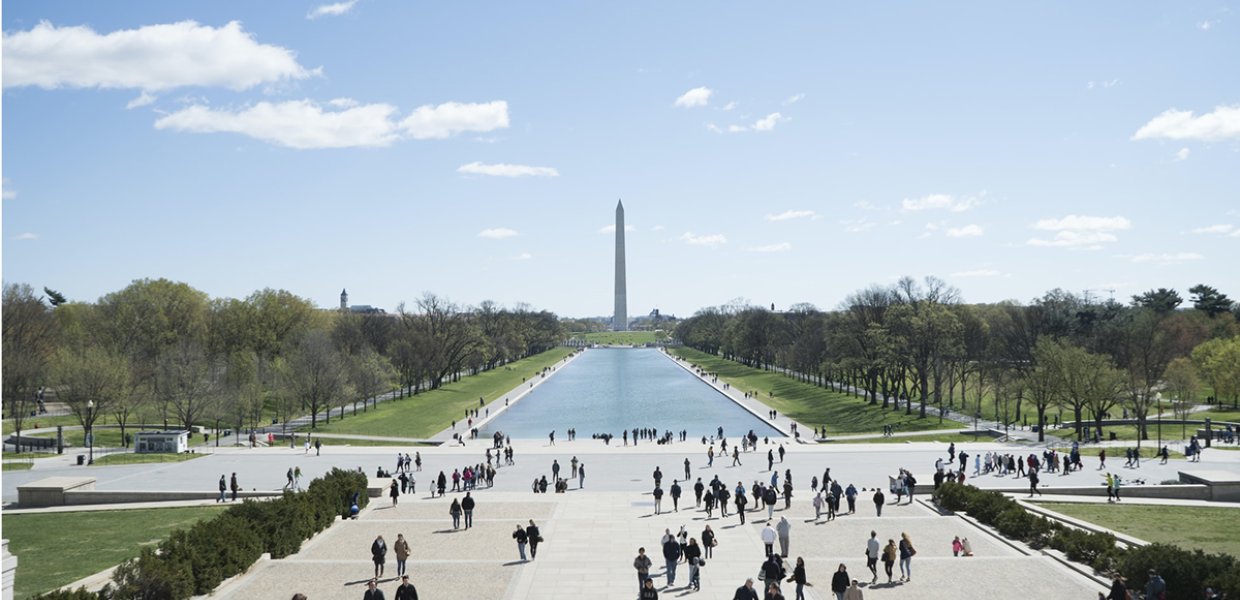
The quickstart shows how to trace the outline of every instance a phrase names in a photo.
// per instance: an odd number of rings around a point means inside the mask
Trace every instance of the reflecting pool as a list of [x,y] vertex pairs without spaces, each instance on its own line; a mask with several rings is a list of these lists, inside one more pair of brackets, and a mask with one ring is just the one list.
[[625,429],[654,428],[661,432],[687,430],[690,439],[713,435],[723,426],[725,437],[734,438],[752,429],[759,436],[783,437],[780,433],[654,349],[591,349],[558,370],[549,379],[480,430],[480,437],[485,439],[498,429],[513,438],[544,438],[554,429],[557,439],[564,439],[566,430],[575,427],[579,441],[597,433],[610,433],[619,438]]

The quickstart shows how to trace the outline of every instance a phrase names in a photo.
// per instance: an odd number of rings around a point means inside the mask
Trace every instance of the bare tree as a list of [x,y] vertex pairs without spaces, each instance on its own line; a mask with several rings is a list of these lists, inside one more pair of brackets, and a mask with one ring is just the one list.
[[[55,350],[56,322],[42,299],[35,296],[31,286],[24,284],[5,285],[3,293],[2,371],[2,384],[3,404],[13,422],[16,436],[19,440],[25,419],[36,402],[36,394],[46,375],[48,367]],[[16,449],[20,453],[20,443]]]

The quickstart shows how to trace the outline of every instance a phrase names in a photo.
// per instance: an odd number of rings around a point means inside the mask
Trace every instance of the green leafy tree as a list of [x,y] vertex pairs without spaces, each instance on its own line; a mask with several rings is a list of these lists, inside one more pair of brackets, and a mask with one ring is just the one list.
[[57,398],[66,403],[84,430],[90,431],[100,416],[111,413],[116,404],[126,402],[126,396],[130,390],[129,381],[130,374],[128,362],[124,355],[98,346],[63,347],[54,358],[51,374],[57,385]]
[[25,284],[9,284],[4,286],[2,342],[3,361],[1,361],[3,404],[13,422],[16,435],[19,439],[25,419],[36,402],[36,393],[45,380],[51,360],[56,350],[57,326],[52,313],[34,293],[31,287]]
[[1231,310],[1233,303],[1227,296],[1215,288],[1204,284],[1199,284],[1189,288],[1194,308],[1204,312],[1211,317],[1227,313]]
[[1132,296],[1133,305],[1141,307],[1149,308],[1158,313],[1168,313],[1175,310],[1184,300],[1175,289],[1164,288],[1152,289],[1141,294]]
[[1163,375],[1166,393],[1172,400],[1172,408],[1176,416],[1182,421],[1182,437],[1187,437],[1185,422],[1188,418],[1195,403],[1200,386],[1197,370],[1192,361],[1186,357],[1179,357],[1169,363]]

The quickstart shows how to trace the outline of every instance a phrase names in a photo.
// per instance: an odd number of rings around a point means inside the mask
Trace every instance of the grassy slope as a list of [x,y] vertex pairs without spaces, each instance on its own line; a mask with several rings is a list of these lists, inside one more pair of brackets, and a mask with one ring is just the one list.
[[215,507],[193,507],[188,508],[150,509],[64,513],[5,515],[4,520],[4,536],[10,540],[11,552],[20,557],[16,576],[15,597],[20,599],[65,585],[138,555],[141,546],[156,543],[166,537],[172,529],[187,527],[200,519],[217,515],[220,509]]
[[501,397],[522,383],[522,378],[534,376],[546,366],[553,366],[572,352],[572,348],[558,347],[548,351],[475,376],[464,377],[459,381],[409,398],[386,401],[356,416],[348,415],[342,420],[333,419],[329,425],[320,424],[316,431],[398,437],[427,438],[450,426],[452,420],[461,420],[466,408],[478,408],[478,397],[484,397],[489,401]]
[[[808,427],[827,425],[828,435],[880,432],[883,425],[892,424],[897,431],[911,431],[965,428],[961,423],[946,419],[940,424],[937,416],[917,419],[915,406],[913,415],[906,416],[902,409],[898,412],[869,406],[860,399],[798,381],[774,372],[752,368],[689,348],[677,347],[670,350],[689,362],[716,373],[733,387],[742,390],[756,390],[760,392],[759,400]],[[774,398],[766,395],[773,390]]]
[[1225,552],[1234,556],[1240,556],[1240,539],[1234,535],[1234,524],[1240,520],[1240,509],[1234,508],[1066,503],[1040,502],[1039,505],[1063,514],[1078,518],[1152,542],[1170,543],[1189,549],[1200,549],[1207,552]]
[[956,443],[957,445],[975,443],[988,443],[996,441],[1000,438],[994,438],[988,435],[968,435],[945,431],[940,433],[912,436],[878,437],[859,440],[840,440],[840,443],[889,443],[893,444],[909,442],[936,442],[944,444]]
[[115,465],[149,463],[183,462],[207,455],[197,453],[189,454],[183,453],[179,454],[163,453],[120,453],[96,457],[95,466],[106,465]]

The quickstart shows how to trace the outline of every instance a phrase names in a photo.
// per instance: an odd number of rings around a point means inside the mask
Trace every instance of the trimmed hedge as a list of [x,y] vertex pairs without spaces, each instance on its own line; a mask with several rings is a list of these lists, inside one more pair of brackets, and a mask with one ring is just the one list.
[[365,507],[367,479],[362,472],[333,469],[329,474],[313,481],[305,492],[287,492],[280,498],[264,502],[248,501],[232,507],[213,519],[201,521],[186,530],[177,530],[158,545],[158,552],[145,547],[138,557],[119,564],[112,582],[97,594],[80,589],[68,592],[55,591],[36,597],[41,600],[184,600],[196,594],[207,594],[226,579],[244,572],[264,553],[270,553],[273,558],[281,558],[297,552],[305,540],[330,526],[337,516],[349,517],[352,496],[357,495],[359,508]]
[[1129,580],[1131,586],[1144,584],[1152,567],[1167,581],[1167,600],[1195,600],[1201,598],[1205,588],[1210,587],[1231,597],[1240,597],[1240,561],[1228,554],[1207,554],[1199,550],[1188,551],[1173,545],[1153,544],[1142,547],[1120,548],[1113,534],[1092,532],[1070,527],[1031,513],[1000,492],[981,490],[969,485],[945,483],[934,494],[935,501],[942,507],[952,511],[963,511],[979,521],[995,528],[1006,537],[1022,541],[1035,548],[1050,547],[1063,552],[1070,560],[1088,565],[1098,572],[1106,574],[1118,572]]

